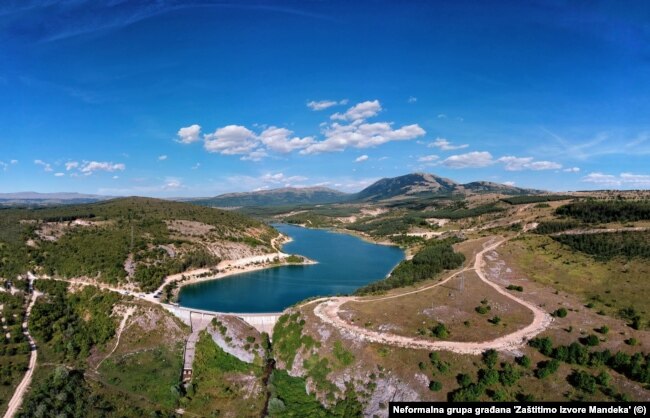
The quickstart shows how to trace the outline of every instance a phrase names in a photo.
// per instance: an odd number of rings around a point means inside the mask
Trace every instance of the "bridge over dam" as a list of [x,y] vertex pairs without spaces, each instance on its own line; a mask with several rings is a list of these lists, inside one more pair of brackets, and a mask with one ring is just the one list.
[[192,379],[192,366],[195,356],[196,344],[198,341],[200,332],[208,327],[213,318],[223,316],[230,316],[238,318],[244,321],[256,329],[260,332],[266,332],[271,337],[274,325],[282,314],[278,313],[243,314],[235,313],[225,313],[210,311],[181,307],[177,305],[165,304],[161,304],[162,307],[177,317],[191,328],[191,333],[187,340],[184,352],[184,362],[182,374],[182,380],[186,382]]

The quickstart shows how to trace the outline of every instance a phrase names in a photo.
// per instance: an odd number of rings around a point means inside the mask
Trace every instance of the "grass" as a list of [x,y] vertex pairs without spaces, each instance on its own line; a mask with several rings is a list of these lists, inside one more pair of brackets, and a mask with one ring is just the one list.
[[112,385],[127,392],[136,393],[155,403],[168,408],[176,407],[179,397],[178,389],[180,372],[182,365],[182,357],[179,349],[172,350],[165,346],[161,346],[149,351],[143,351],[116,357],[112,357],[103,362],[99,370],[103,380]]
[[592,257],[567,248],[548,237],[531,235],[510,241],[503,246],[500,252],[508,264],[517,266],[524,275],[537,282],[577,296],[586,302],[590,302],[595,310],[602,310],[610,316],[618,316],[619,311],[632,306],[641,316],[645,324],[650,318],[646,295],[650,290],[650,264],[638,259],[628,260],[615,259],[608,261],[595,261]]
[[308,349],[316,344],[315,340],[309,336],[302,333],[305,322],[300,316],[298,312],[290,314],[286,314],[280,317],[274,328],[273,337],[274,342],[273,347],[276,358],[280,360],[286,364],[287,369],[291,370],[296,353],[304,346]]
[[209,333],[203,331],[196,346],[196,354],[193,365],[193,378],[185,398],[181,399],[181,406],[188,412],[204,416],[208,413],[215,415],[246,417],[259,417],[264,406],[265,392],[261,380],[262,371],[261,367],[246,363],[227,353],[214,343]]

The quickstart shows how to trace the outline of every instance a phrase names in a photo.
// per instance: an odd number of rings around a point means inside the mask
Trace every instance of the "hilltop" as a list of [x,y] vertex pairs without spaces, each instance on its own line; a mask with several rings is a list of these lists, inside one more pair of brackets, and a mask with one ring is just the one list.
[[308,187],[304,188],[288,187],[275,189],[247,192],[223,194],[212,198],[192,200],[192,203],[206,206],[219,207],[264,206],[276,206],[306,204],[321,204],[341,202],[349,198],[349,194],[325,187]]
[[465,184],[461,184],[453,180],[426,173],[413,173],[391,178],[380,179],[357,193],[347,193],[325,187],[288,187],[266,190],[247,192],[222,194],[215,197],[188,200],[192,203],[205,206],[229,208],[279,206],[316,205],[339,203],[355,203],[403,200],[413,200],[434,197],[446,197],[493,193],[508,195],[533,194],[544,192],[537,190],[520,188],[508,185],[484,181],[478,181]]
[[140,197],[128,197],[96,203],[32,209],[6,209],[0,212],[0,276],[10,278],[31,270],[49,275],[70,278],[83,276],[114,284],[127,284],[146,290],[157,289],[166,275],[181,272],[189,268],[213,266],[223,259],[234,259],[271,252],[271,239],[278,234],[273,229],[241,214],[183,203]]
[[27,205],[46,205],[69,204],[74,204],[89,203],[111,199],[115,197],[91,194],[84,194],[72,192],[42,193],[27,191],[29,192],[5,193],[0,193],[0,205],[8,206]]

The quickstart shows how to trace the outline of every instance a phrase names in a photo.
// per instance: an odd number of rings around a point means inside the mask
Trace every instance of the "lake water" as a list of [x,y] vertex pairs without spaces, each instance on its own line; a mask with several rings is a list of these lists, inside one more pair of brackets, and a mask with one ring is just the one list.
[[291,237],[293,241],[283,246],[283,252],[302,255],[318,262],[318,264],[302,266],[283,266],[250,272],[219,279],[186,286],[181,289],[178,302],[181,306],[213,311],[246,313],[279,312],[300,301],[310,297],[352,293],[358,288],[371,282],[382,279],[405,257],[403,251],[397,247],[372,244],[353,236],[323,230],[303,228],[289,225],[274,225],[280,232]]

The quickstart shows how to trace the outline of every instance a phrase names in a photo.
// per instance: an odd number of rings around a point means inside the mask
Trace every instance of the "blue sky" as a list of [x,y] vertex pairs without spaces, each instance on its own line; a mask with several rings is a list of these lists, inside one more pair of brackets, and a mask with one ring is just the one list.
[[449,2],[221,1],[46,1],[10,0],[0,4],[0,192],[33,191],[74,191],[115,195],[208,196],[224,192],[291,186],[324,185],[353,192],[378,179],[422,170],[461,181],[486,180],[552,190],[650,188],[650,3],[643,1],[459,1]]

